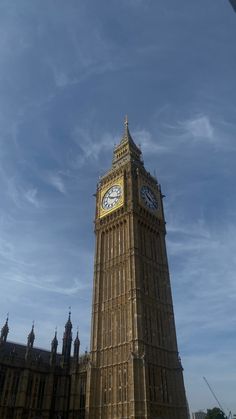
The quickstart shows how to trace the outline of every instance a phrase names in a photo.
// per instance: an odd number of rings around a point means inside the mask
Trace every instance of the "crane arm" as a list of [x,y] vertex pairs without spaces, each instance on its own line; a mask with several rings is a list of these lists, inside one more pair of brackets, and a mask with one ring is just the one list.
[[216,401],[217,401],[218,405],[224,414],[225,414],[225,412],[216,395],[212,389],[210,385],[205,377],[203,377],[203,378],[212,394]]

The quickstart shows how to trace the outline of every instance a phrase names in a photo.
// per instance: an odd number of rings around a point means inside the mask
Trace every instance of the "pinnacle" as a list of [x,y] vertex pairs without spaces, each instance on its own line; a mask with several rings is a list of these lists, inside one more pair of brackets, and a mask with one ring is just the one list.
[[127,142],[131,143],[135,145],[130,133],[129,128],[128,117],[126,114],[125,119],[125,123],[124,121],[125,128],[123,137],[121,141],[121,144],[127,141]]

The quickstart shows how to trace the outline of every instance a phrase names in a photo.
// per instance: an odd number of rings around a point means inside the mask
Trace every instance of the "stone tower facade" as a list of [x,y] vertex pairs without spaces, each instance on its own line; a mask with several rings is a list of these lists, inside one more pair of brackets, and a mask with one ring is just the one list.
[[97,189],[95,226],[96,242],[92,318],[91,350],[87,381],[86,402],[86,418],[91,419],[120,419],[124,418],[143,419],[188,419],[188,412],[183,379],[182,368],[178,352],[165,240],[165,222],[162,201],[163,196],[158,182],[144,167],[141,152],[132,139],[126,119],[124,135],[119,145],[115,148],[111,169],[101,178]]
[[141,152],[132,139],[126,121],[124,135],[119,145],[115,148],[111,169],[101,178],[97,189],[95,226],[96,242],[92,319],[91,352],[80,355],[80,343],[78,332],[73,343],[74,351],[72,356],[72,331],[71,312],[65,325],[62,346],[62,353],[57,353],[58,343],[56,332],[51,344],[51,351],[34,348],[35,334],[33,325],[28,337],[26,346],[8,341],[8,317],[0,333],[0,419],[179,419],[189,419],[181,363],[178,354],[174,318],[165,241],[165,223],[160,185],[146,170],[143,163]]

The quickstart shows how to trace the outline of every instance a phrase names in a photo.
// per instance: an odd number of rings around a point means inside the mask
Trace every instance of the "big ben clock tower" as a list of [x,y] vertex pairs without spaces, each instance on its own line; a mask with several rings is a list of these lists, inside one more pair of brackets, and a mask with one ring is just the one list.
[[115,147],[111,169],[100,179],[96,196],[96,216],[95,220],[96,250],[94,272],[91,349],[87,386],[86,407],[86,418],[91,419],[146,419],[188,419],[188,412],[181,363],[178,355],[173,308],[165,241],[165,223],[161,190],[157,180],[146,171],[143,162],[141,152],[132,139],[126,119],[124,135],[119,145]]

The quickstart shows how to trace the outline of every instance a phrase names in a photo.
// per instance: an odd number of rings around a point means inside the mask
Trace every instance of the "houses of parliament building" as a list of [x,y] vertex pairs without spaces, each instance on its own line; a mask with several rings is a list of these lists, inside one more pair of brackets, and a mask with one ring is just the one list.
[[51,343],[51,351],[41,350],[34,347],[34,326],[29,334],[27,344],[23,345],[8,341],[8,319],[2,328],[0,339],[0,419],[189,419],[183,376],[183,370],[178,352],[172,299],[165,240],[166,231],[161,189],[156,179],[145,169],[141,152],[131,137],[126,119],[124,134],[119,144],[115,146],[111,167],[99,181],[96,194],[95,232],[96,238],[90,352],[83,354],[79,353],[80,343],[78,334],[72,342],[72,326],[70,314],[65,326],[62,349],[62,353],[57,352],[58,341],[56,333]]

